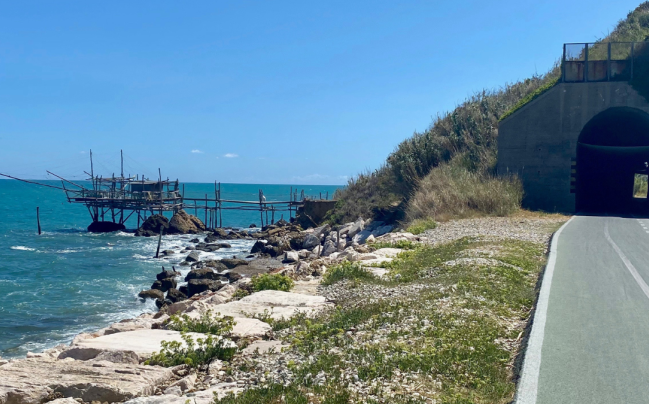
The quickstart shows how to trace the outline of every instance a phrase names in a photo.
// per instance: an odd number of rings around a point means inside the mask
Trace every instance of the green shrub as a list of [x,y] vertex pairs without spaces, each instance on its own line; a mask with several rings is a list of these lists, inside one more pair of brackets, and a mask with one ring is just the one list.
[[[234,318],[227,316],[223,317],[215,315],[209,310],[198,319],[192,319],[188,315],[172,316],[166,325],[168,329],[180,331],[184,344],[178,341],[161,341],[162,350],[154,354],[144,363],[148,365],[157,365],[167,367],[182,365],[208,371],[211,363],[215,360],[229,360],[238,350],[231,340],[224,338],[232,331],[234,324]],[[206,334],[205,338],[193,339],[189,332]]]
[[215,360],[230,360],[237,350],[232,341],[222,337],[224,336],[207,334],[205,338],[197,338],[196,341],[189,335],[182,331],[181,336],[185,344],[178,341],[162,341],[161,345],[162,349],[158,352],[153,354],[145,363],[147,365],[157,365],[167,367],[182,365],[209,372],[209,366]]
[[429,218],[419,218],[412,221],[408,227],[407,231],[413,234],[418,235],[429,229],[434,229],[437,227],[437,223],[433,220]]
[[383,166],[377,170],[369,171],[349,180],[346,186],[336,190],[334,197],[337,201],[335,207],[326,215],[325,220],[332,224],[349,222],[354,221],[361,217],[365,218],[374,217],[383,210],[389,210],[400,205],[404,198],[399,191],[398,185],[392,171],[387,166]]
[[250,292],[247,290],[239,288],[239,289],[236,290],[233,296],[233,300],[240,300],[240,299],[249,295],[250,295]]
[[167,324],[167,328],[171,330],[183,332],[191,332],[218,335],[227,335],[232,329],[234,325],[234,320],[232,317],[228,316],[221,317],[213,314],[211,310],[209,310],[202,314],[200,318],[194,319],[185,314],[181,316],[175,315],[171,316]]
[[373,280],[377,277],[357,262],[352,262],[346,261],[338,265],[329,268],[324,275],[321,283],[328,286],[345,279],[352,280]]
[[257,292],[265,290],[276,290],[288,292],[294,285],[293,280],[287,276],[280,274],[260,274],[252,277],[252,282],[253,290]]

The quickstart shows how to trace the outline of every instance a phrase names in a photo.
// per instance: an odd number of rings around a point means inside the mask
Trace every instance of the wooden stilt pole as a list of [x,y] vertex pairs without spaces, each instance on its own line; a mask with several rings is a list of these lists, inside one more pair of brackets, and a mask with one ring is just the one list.
[[259,190],[259,197],[260,211],[261,225],[262,229],[264,226],[263,209],[262,201],[262,197],[261,190]]
[[39,207],[36,208],[37,217],[38,235],[41,235],[41,226],[40,222]]
[[161,240],[163,232],[163,228],[164,228],[161,224],[159,231],[159,238],[156,253],[155,258],[159,258],[159,253],[161,244]]

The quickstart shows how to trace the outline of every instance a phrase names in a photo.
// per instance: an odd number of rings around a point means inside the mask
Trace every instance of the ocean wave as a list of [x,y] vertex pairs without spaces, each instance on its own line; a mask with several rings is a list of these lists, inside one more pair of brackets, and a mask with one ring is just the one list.
[[24,246],[12,246],[9,248],[15,250],[28,251],[36,251],[36,249]]

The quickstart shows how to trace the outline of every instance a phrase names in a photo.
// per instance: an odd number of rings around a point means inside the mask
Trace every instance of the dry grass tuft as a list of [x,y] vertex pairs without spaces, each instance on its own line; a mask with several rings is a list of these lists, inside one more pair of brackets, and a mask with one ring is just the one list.
[[418,219],[431,217],[439,221],[444,221],[453,218],[462,218],[480,216],[506,216],[516,212],[520,209],[523,192],[521,183],[517,178],[513,177],[506,178],[494,177],[488,174],[468,171],[462,167],[457,167],[451,164],[446,164],[433,169],[420,183],[418,189],[410,200],[406,212],[408,220],[414,221]]

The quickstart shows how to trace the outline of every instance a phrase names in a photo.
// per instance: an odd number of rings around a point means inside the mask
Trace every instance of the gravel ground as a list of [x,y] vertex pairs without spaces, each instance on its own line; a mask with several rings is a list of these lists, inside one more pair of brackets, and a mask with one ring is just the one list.
[[432,245],[447,243],[467,236],[472,237],[480,236],[493,237],[500,239],[514,239],[542,243],[547,243],[551,235],[561,223],[565,222],[569,218],[559,215],[549,215],[536,218],[518,217],[498,217],[467,219],[439,223],[437,228],[422,233],[422,241]]

